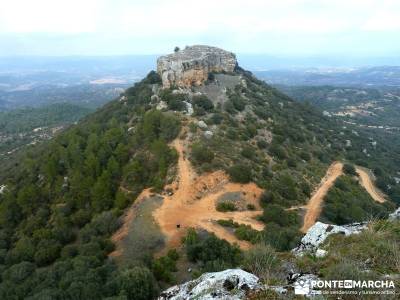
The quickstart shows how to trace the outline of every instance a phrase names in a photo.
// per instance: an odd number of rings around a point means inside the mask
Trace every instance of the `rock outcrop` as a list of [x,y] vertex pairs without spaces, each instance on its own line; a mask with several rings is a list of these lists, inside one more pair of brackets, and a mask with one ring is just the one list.
[[199,45],[194,45],[165,56],[161,56],[157,61],[157,71],[162,79],[163,87],[169,87],[173,85],[180,87],[189,87],[193,85],[200,85],[206,81],[210,72],[233,72],[238,63],[235,56],[233,53],[214,47]]
[[202,299],[202,300],[211,299],[215,300],[220,299],[227,299],[234,300],[245,299],[246,295],[249,291],[256,291],[262,289],[257,276],[239,269],[228,269],[221,272],[206,273],[196,279],[183,284],[174,286],[161,293],[158,299],[161,300],[179,300]]
[[347,235],[359,233],[367,227],[367,223],[355,223],[341,226],[322,223],[323,222],[317,222],[308,230],[306,234],[302,239],[299,246],[291,251],[296,255],[302,255],[307,252],[315,253],[320,245],[324,242],[329,235],[336,233]]
[[317,276],[312,274],[294,273],[287,274],[287,284],[283,285],[270,285],[262,284],[257,276],[239,269],[229,269],[220,272],[206,273],[201,276],[197,279],[178,285],[172,287],[162,292],[158,299],[159,300],[241,300],[248,299],[266,290],[271,290],[282,297],[289,294],[293,295],[294,292],[305,295],[310,294],[318,294],[319,292],[311,289],[311,281],[318,280]]
[[394,212],[389,215],[389,220],[395,221],[393,220],[400,220],[400,207],[398,208],[394,211]]

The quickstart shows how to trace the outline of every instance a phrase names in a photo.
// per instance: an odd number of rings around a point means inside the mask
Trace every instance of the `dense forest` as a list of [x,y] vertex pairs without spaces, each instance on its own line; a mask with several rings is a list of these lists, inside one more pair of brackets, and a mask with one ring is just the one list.
[[33,130],[38,127],[45,127],[63,124],[69,124],[78,121],[79,119],[93,111],[93,109],[73,104],[65,103],[56,103],[37,108],[25,108],[4,112],[0,112],[0,134],[19,133]]
[[94,110],[85,106],[66,103],[55,103],[35,108],[31,107],[11,110],[2,112],[0,110],[0,161],[3,163],[8,160],[12,160],[16,153],[20,151],[25,147],[42,141],[50,139],[57,134],[64,128],[77,121]]

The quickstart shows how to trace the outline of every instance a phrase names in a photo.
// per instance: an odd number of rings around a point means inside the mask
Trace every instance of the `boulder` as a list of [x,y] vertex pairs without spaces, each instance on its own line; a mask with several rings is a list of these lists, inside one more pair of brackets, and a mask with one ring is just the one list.
[[205,138],[210,139],[213,137],[213,132],[208,130],[204,132],[204,136]]
[[323,249],[317,249],[315,253],[315,256],[318,258],[322,258],[326,256],[327,255],[327,251]]
[[6,190],[7,186],[5,185],[0,185],[0,194],[3,194]]
[[157,103],[156,108],[158,110],[163,110],[168,108],[168,106],[166,102],[164,101],[159,101],[161,102]]
[[159,96],[157,95],[152,95],[151,98],[150,97],[152,103],[155,103],[160,101]]
[[262,289],[262,286],[259,282],[259,278],[252,274],[239,269],[228,269],[220,272],[206,273],[198,278],[180,285],[177,285],[170,288],[161,293],[158,299],[161,300],[183,300],[200,299],[204,300],[211,299],[216,300],[221,299],[228,299],[233,300],[246,299],[246,295],[251,291],[252,292]]
[[208,125],[203,121],[201,120],[197,122],[198,127],[202,129],[204,129],[208,128]]
[[193,106],[190,102],[184,101],[183,101],[186,107],[186,114],[190,116],[193,115],[194,111]]
[[207,80],[210,72],[233,72],[237,64],[236,56],[232,53],[219,48],[201,45],[195,45],[165,56],[159,57],[157,61],[157,71],[161,78],[162,79],[163,87],[168,88],[172,86],[183,87],[190,87],[194,85],[201,85]]

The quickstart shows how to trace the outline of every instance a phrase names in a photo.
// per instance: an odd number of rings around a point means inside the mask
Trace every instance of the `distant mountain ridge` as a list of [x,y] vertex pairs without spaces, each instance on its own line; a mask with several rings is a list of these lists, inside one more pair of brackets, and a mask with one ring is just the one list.
[[396,87],[400,86],[400,66],[379,66],[375,67],[351,68],[323,68],[319,69],[313,68],[262,71],[255,71],[255,75],[265,80],[271,84],[300,85],[318,85],[347,86],[361,86],[365,87],[382,86],[389,86]]

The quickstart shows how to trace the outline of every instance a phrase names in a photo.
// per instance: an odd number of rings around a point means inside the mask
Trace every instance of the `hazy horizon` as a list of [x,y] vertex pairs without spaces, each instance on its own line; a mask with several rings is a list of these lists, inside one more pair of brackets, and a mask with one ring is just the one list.
[[[83,70],[88,67],[126,68],[133,67],[141,69],[155,69],[157,57],[167,53],[158,53],[160,54],[103,55],[70,55],[48,56],[26,55],[0,56],[0,71],[11,71],[15,69],[30,69],[41,68],[49,70],[55,70],[65,68],[69,69],[73,68]],[[238,59],[239,65],[249,70],[256,71],[278,69],[284,69],[335,68],[340,69],[373,67],[380,66],[400,66],[400,55],[392,56],[364,56],[339,56],[307,55],[301,56],[297,55],[279,55],[257,54],[235,53]]]

